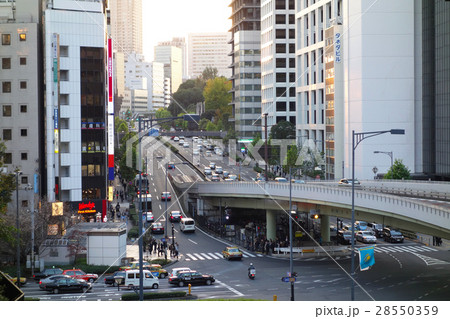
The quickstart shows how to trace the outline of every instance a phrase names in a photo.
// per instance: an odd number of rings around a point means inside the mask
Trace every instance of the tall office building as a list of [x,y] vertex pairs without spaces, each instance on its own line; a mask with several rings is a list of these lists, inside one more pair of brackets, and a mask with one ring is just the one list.
[[114,43],[114,47],[116,51],[124,53],[126,55],[133,52],[139,54],[143,54],[143,40],[142,17],[142,0],[108,0],[108,7],[110,11],[111,23],[111,35]]
[[295,66],[295,0],[261,0],[261,61],[262,101],[262,113],[267,115],[268,132],[273,125],[283,121],[288,121],[295,125],[296,121],[296,104],[295,85],[296,81]]
[[182,73],[182,78],[184,82],[188,77],[188,73],[187,52],[187,47],[186,42],[184,37],[173,37],[171,41],[166,41],[160,42],[159,41],[158,46],[174,46],[181,49],[182,51],[182,68],[183,72]]
[[[107,150],[106,129],[107,125],[105,101],[106,93],[105,71],[106,21],[105,0],[46,0],[44,12],[44,61],[46,89],[45,94],[46,112],[45,116],[46,134],[45,146],[46,152],[44,160],[46,164],[47,195],[49,201],[80,202],[84,200],[92,202],[106,198],[107,175]],[[98,211],[105,211],[104,207],[97,207]],[[104,206],[104,200],[99,203]]]
[[[3,172],[12,173],[17,169],[23,173],[18,177],[19,188],[18,195],[19,210],[33,209],[34,198],[33,187],[37,195],[41,193],[39,181],[43,166],[42,156],[43,152],[42,133],[44,128],[42,119],[43,101],[42,62],[41,9],[38,1],[29,2],[21,1],[0,1],[0,33],[1,37],[0,48],[0,141],[4,143],[6,147]],[[11,205],[16,208],[16,192],[14,192]]]
[[231,47],[231,61],[232,100],[233,112],[235,120],[235,130],[241,141],[245,142],[251,140],[257,132],[261,132],[261,68],[260,41],[261,37],[260,28],[260,0],[232,0],[230,6],[232,9],[232,26],[230,30],[232,37],[230,41]]
[[192,33],[188,34],[188,73],[190,78],[196,78],[201,75],[206,67],[210,67],[217,68],[219,76],[224,76],[228,78],[231,76],[231,71],[229,67],[231,63],[231,59],[229,55],[229,42],[231,36],[229,32],[223,32],[219,33]]
[[421,113],[422,125],[422,151],[415,157],[422,158],[424,175],[443,180],[450,180],[450,87],[449,83],[450,65],[450,28],[450,2],[443,0],[434,0],[432,1],[422,1],[422,52],[423,56],[422,65],[418,70],[423,70],[423,86],[421,91],[419,86],[417,91],[422,92],[423,108]]
[[182,82],[182,76],[183,72],[182,63],[182,51],[180,48],[173,46],[161,46],[159,45],[154,47],[154,62],[164,63],[164,76],[170,79],[171,89],[171,93],[175,93],[178,89]]
[[[355,176],[360,179],[370,179],[374,178],[373,167],[377,167],[379,173],[386,173],[392,161],[382,154],[375,155],[374,151],[393,152],[393,159],[400,159],[412,172],[423,173],[422,157],[425,152],[423,139],[428,139],[429,128],[421,127],[428,108],[439,109],[439,104],[425,104],[422,95],[423,70],[428,73],[422,66],[435,63],[425,60],[423,51],[430,50],[422,44],[433,40],[424,38],[423,30],[422,8],[418,1],[398,0],[363,1],[357,5],[347,0],[298,1],[296,13],[297,107],[297,137],[305,135],[320,142],[324,137],[326,162],[326,176],[332,179],[351,176],[352,163],[352,131],[358,133],[404,129],[405,135],[384,134],[362,141],[355,151]],[[449,54],[445,49],[431,49],[428,54]],[[438,74],[429,76],[431,85],[440,81]],[[427,125],[439,122],[436,116]],[[440,29],[437,22],[433,28]],[[446,33],[442,27],[441,37]],[[440,131],[437,124],[435,132]]]

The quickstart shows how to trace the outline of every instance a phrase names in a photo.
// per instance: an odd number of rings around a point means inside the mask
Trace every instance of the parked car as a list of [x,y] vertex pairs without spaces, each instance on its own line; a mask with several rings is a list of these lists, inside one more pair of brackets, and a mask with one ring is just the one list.
[[183,145],[185,143],[184,139],[180,139],[179,141],[179,145]]
[[235,259],[241,260],[243,256],[243,254],[238,247],[232,246],[230,247],[226,247],[224,251],[222,251],[222,254],[224,258],[228,260]]
[[234,181],[238,180],[238,177],[236,175],[232,174],[231,173],[228,177],[228,179],[232,179]]
[[88,291],[92,291],[92,284],[85,281],[78,280],[74,278],[63,278],[47,284],[46,285],[44,290],[53,292],[54,294],[58,294],[64,292],[82,292],[84,293]]
[[404,239],[404,237],[400,231],[386,227],[383,229],[383,233],[384,241],[388,241],[389,242],[394,243],[398,242],[403,243]]
[[116,278],[119,277],[120,277],[123,279],[122,283],[123,283],[125,276],[126,272],[120,270],[113,273],[113,274],[104,278],[104,283],[107,285],[117,286],[116,282]]
[[39,287],[41,290],[45,290],[46,285],[49,283],[56,282],[54,281],[66,278],[73,278],[68,275],[58,274],[57,275],[53,275],[45,278],[42,278],[39,282]]
[[175,136],[173,140],[176,142],[180,141],[179,140],[179,137],[177,136]]
[[368,223],[364,221],[356,221],[355,224],[355,229],[358,231],[366,231],[368,227]]
[[212,173],[212,171],[210,167],[204,167],[204,174],[207,175],[211,175]]
[[[140,264],[139,261],[135,261],[131,262],[127,265],[120,268],[121,271],[133,270],[134,269],[139,269]],[[150,263],[144,260],[142,264],[144,269],[148,269],[150,267]]]
[[207,150],[209,151],[206,151],[205,156],[209,157],[212,156],[212,155],[211,151]]
[[180,221],[182,217],[180,211],[171,211],[169,214],[169,221],[172,222],[180,222]]
[[231,174],[227,171],[223,171],[223,177],[225,178],[229,178],[227,177]]
[[[345,186],[352,186],[353,180],[351,179],[344,178],[339,181],[338,185]],[[355,178],[354,183],[355,187],[359,187],[361,186],[360,182],[356,179]]]
[[371,231],[358,231],[356,234],[356,240],[365,243],[376,243],[376,238]]
[[338,230],[337,234],[336,238],[337,237],[338,242],[345,245],[350,244],[351,244],[352,232],[348,230]]
[[168,275],[168,274],[167,270],[163,269],[161,265],[159,264],[151,264],[149,268],[148,269],[155,277],[163,279],[167,277]]
[[189,143],[184,142],[186,143],[183,144],[183,148],[189,148]]
[[303,180],[296,179],[292,179],[291,182],[297,184],[305,184],[305,181]]
[[215,171],[217,174],[223,174],[223,168],[219,166],[216,166]]
[[173,285],[177,285],[180,287],[182,287],[189,284],[193,285],[200,284],[211,285],[215,280],[213,276],[211,275],[203,275],[198,272],[194,270],[190,270],[192,271],[182,271],[177,274],[177,276],[173,276],[169,277],[169,283]]
[[209,167],[213,170],[215,170],[216,164],[214,162],[210,162]]
[[166,201],[164,200],[171,201],[171,193],[169,192],[162,192],[161,195],[161,200]]
[[35,281],[40,281],[41,279],[49,277],[49,276],[61,274],[63,273],[63,270],[60,268],[46,268],[41,272],[35,273],[33,277]]
[[211,177],[211,181],[215,182],[219,182],[220,180],[220,176],[218,174],[214,173],[213,173]]
[[288,181],[286,178],[282,177],[276,177],[275,180],[276,182],[281,183],[287,183]]
[[155,234],[158,233],[162,233],[163,235],[164,231],[164,228],[162,224],[163,223],[158,222],[157,223],[153,223],[151,227],[151,233]]
[[68,275],[76,279],[82,279],[92,283],[98,279],[98,275],[96,274],[88,274],[83,271],[80,269],[71,269],[67,270],[64,270],[63,273],[64,275]]

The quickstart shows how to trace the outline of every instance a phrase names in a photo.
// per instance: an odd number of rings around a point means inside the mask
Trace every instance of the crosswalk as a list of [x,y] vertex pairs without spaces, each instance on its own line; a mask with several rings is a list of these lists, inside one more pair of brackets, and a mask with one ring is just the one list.
[[374,251],[374,252],[379,253],[411,253],[426,252],[439,251],[436,249],[428,246],[418,245],[390,245],[388,246],[375,246]]
[[[185,255],[185,259],[186,261],[209,260],[216,260],[223,259],[223,255],[221,253],[217,252],[212,252],[214,253],[187,253],[183,255]],[[246,258],[251,258],[260,257],[260,255],[255,255],[247,252],[243,252],[243,257]]]

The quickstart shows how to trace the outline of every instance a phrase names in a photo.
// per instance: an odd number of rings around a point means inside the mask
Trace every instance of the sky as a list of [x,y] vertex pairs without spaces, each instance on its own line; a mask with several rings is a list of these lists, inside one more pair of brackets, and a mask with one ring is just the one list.
[[230,0],[142,0],[143,12],[143,50],[147,61],[153,61],[153,48],[161,41],[168,41],[175,37],[179,37],[183,36],[187,39],[188,33],[214,32],[227,32],[231,26],[231,21],[229,18],[231,14],[231,9],[228,5],[232,2]]

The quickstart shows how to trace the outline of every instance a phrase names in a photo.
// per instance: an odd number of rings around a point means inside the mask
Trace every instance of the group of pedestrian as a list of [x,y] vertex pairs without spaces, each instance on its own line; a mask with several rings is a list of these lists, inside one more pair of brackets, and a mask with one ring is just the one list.
[[169,250],[170,256],[173,257],[179,258],[179,246],[177,242],[176,242],[172,244],[168,245],[168,239],[169,238],[165,237],[160,240],[158,240],[158,241],[154,238],[151,239],[150,243],[148,243],[148,250],[149,254],[157,253],[157,257],[164,256],[165,259],[167,259],[167,250]]
[[434,236],[433,239],[433,245],[436,246],[441,246],[442,244],[442,238],[440,237]]

